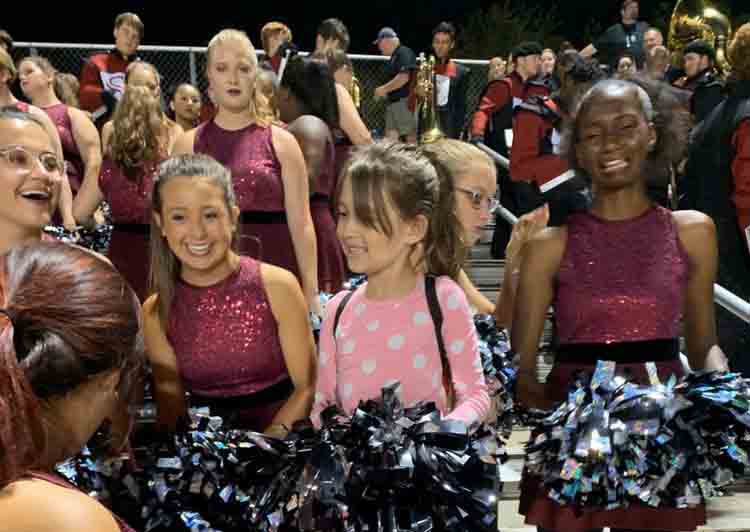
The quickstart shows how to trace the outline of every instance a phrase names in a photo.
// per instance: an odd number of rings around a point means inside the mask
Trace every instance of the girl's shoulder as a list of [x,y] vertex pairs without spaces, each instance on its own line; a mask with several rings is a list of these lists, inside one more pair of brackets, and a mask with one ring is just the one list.
[[468,309],[468,301],[464,291],[458,283],[448,276],[439,276],[435,278],[435,285],[438,298],[441,303],[446,303],[453,311],[461,305],[465,305]]

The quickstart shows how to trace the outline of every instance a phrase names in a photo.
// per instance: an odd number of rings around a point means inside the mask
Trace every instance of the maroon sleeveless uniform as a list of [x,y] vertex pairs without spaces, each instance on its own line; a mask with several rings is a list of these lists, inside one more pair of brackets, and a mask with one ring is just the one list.
[[[567,220],[567,243],[557,279],[555,308],[560,346],[554,367],[547,381],[546,393],[555,400],[564,400],[577,371],[581,369],[593,370],[597,356],[588,353],[597,351],[603,359],[620,349],[622,362],[617,363],[617,374],[629,371],[639,383],[649,383],[644,360],[655,360],[660,378],[664,381],[671,375],[681,376],[684,372],[676,347],[689,273],[689,259],[679,239],[678,230],[669,211],[660,207],[654,207],[636,218],[619,221],[606,221],[587,212],[574,214]],[[587,509],[578,517],[570,506],[561,506],[547,496],[547,491],[535,476],[524,475],[519,511],[526,516],[526,522],[546,529],[571,532],[602,528],[688,531],[706,523],[705,506],[681,509],[632,504],[628,507],[608,511]],[[654,345],[675,344],[674,356],[655,356]],[[566,356],[578,350],[579,356]]]
[[269,425],[292,391],[292,387],[279,338],[277,324],[264,288],[259,262],[248,257],[241,257],[239,268],[222,281],[210,287],[196,287],[181,281],[177,282],[170,312],[167,335],[175,353],[180,374],[185,390],[191,394],[191,405],[208,405],[212,412],[222,416],[232,427],[261,431]]
[[72,124],[69,115],[67,105],[61,103],[47,107],[42,110],[48,115],[55,126],[59,135],[62,147],[64,159],[67,164],[67,174],[72,191],[76,195],[81,186],[85,171],[85,166],[73,134]]
[[299,269],[286,216],[281,168],[272,141],[272,128],[253,124],[238,131],[229,131],[220,127],[212,119],[196,128],[194,152],[209,155],[224,165],[231,171],[235,194],[240,212],[241,252],[290,271],[299,279]]
[[320,290],[332,293],[339,292],[346,277],[343,253],[336,234],[336,226],[334,218],[332,201],[335,195],[337,184],[337,175],[335,171],[336,156],[334,144],[328,139],[326,145],[326,155],[321,172],[315,183],[315,189],[310,200],[311,216],[315,229],[317,245],[318,265],[318,279]]
[[142,302],[147,297],[150,260],[149,240],[151,212],[151,192],[158,163],[145,164],[131,179],[120,169],[111,158],[107,157],[103,160],[99,178],[99,187],[106,200],[110,205],[113,224],[111,239],[108,250],[108,256],[115,266],[126,279]]
[[[79,489],[60,476],[54,474],[38,472],[29,472],[28,476],[34,479],[45,481],[58,486],[78,491],[80,491]],[[112,515],[121,532],[136,532],[122,520],[112,513]]]

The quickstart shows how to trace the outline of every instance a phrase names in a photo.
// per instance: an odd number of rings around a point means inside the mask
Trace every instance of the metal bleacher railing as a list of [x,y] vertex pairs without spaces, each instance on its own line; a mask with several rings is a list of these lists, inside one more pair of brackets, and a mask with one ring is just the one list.
[[[742,299],[722,286],[714,284],[714,299],[715,303],[721,306],[746,323],[750,324],[750,303]],[[507,170],[509,167],[509,160],[480,142],[479,147],[494,159],[496,163]],[[500,206],[497,212],[498,215],[509,224],[513,225],[519,220],[514,214],[504,207]]]
[[[205,93],[208,84],[204,75],[206,47],[152,46],[139,46],[138,57],[157,66],[162,78],[162,90],[165,92],[181,83],[189,82]],[[368,128],[382,130],[384,126],[386,102],[372,97],[375,88],[387,81],[386,64],[388,58],[380,55],[349,54],[356,75],[360,82],[362,91],[361,115]],[[113,45],[34,42],[15,42],[14,56],[18,59],[27,55],[40,55],[48,59],[57,70],[79,76],[84,60],[94,52],[111,50]],[[467,85],[467,109],[474,108],[487,82],[488,60],[457,59],[456,61],[468,66],[470,70]],[[259,49],[258,56],[263,56],[263,52]]]

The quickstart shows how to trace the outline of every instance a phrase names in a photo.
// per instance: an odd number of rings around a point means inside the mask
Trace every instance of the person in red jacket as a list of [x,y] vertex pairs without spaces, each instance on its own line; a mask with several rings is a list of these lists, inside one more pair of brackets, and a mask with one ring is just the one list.
[[101,127],[110,117],[125,88],[125,73],[130,63],[137,60],[136,53],[142,39],[144,31],[144,26],[137,14],[127,12],[121,14],[116,17],[114,29],[115,49],[104,53],[97,53],[89,57],[85,62],[81,72],[79,97],[81,109],[90,112],[97,126]]
[[559,92],[552,96],[532,96],[515,108],[513,124],[513,146],[510,159],[510,177],[515,184],[516,200],[522,213],[529,212],[548,202],[550,209],[549,226],[561,226],[569,214],[585,209],[589,203],[589,195],[584,179],[573,171],[567,158],[560,153],[561,127],[562,118],[571,108],[575,100],[596,81],[604,77],[604,73],[597,67],[587,62],[575,51],[562,52],[557,59],[557,71],[561,84]]
[[[531,95],[545,96],[549,94],[549,88],[540,77],[542,46],[536,42],[523,42],[512,50],[513,73],[503,78],[492,81],[486,87],[471,121],[469,132],[469,137],[472,142],[480,141],[503,156],[508,157],[512,131],[513,109]],[[517,214],[520,206],[516,205],[514,186],[505,170],[499,167],[498,178],[502,205]],[[499,221],[496,226],[491,249],[494,258],[502,258],[510,237],[511,229],[505,222]]]

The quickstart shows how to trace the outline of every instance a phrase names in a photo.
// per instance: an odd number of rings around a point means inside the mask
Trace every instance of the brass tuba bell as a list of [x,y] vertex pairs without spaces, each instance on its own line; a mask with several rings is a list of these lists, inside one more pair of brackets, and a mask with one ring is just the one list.
[[726,45],[731,40],[732,30],[729,18],[716,8],[701,0],[677,0],[670,22],[668,41],[668,47],[674,52],[678,52],[680,59],[682,51],[686,45],[695,40],[701,39],[713,45],[716,51],[716,69],[725,74],[728,73],[731,67],[726,56]]
[[352,73],[352,78],[351,83],[348,89],[353,101],[356,108],[360,110],[361,102],[361,85],[359,80],[356,75],[357,74]]
[[417,60],[416,87],[415,85],[417,106],[417,124],[420,144],[430,143],[446,137],[440,126],[437,110],[435,87],[435,57],[431,55],[428,60],[422,52]]

